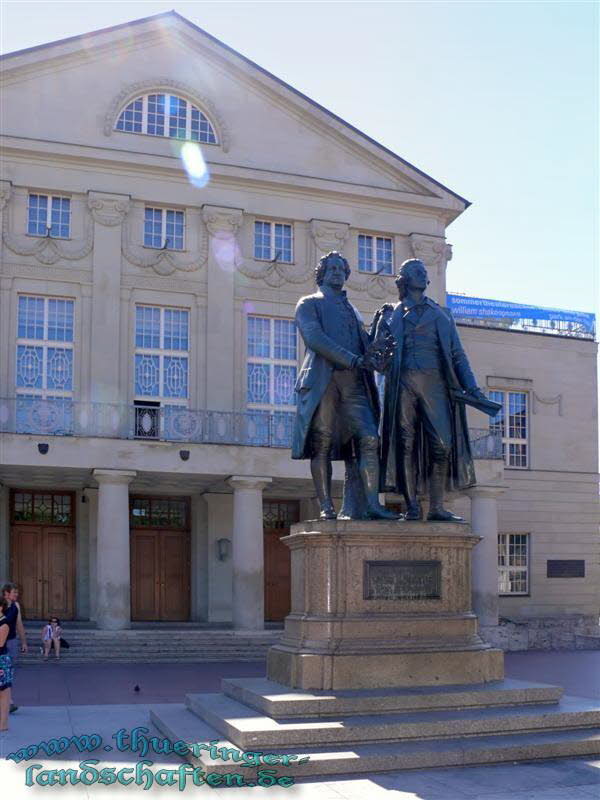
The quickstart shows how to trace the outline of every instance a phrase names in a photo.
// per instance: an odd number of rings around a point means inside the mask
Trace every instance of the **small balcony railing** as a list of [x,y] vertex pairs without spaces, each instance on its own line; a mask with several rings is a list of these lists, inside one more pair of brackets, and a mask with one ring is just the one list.
[[[253,410],[240,412],[192,410],[179,406],[153,406],[74,402],[67,398],[43,399],[18,397],[10,399],[0,399],[0,433],[12,433],[51,436],[91,437],[189,443],[224,444],[286,448],[291,447],[294,413]],[[473,456],[478,459],[502,459],[502,444],[500,436],[485,429],[469,429]]]

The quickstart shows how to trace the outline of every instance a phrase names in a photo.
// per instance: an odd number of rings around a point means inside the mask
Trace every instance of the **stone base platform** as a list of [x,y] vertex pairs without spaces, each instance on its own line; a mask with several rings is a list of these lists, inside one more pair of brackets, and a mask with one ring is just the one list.
[[471,608],[471,554],[479,539],[466,523],[316,520],[293,524],[290,535],[281,539],[291,549],[292,602],[281,639],[267,654],[267,675],[271,680],[300,689],[350,689],[474,683],[503,679],[503,652],[486,644],[478,634],[477,619]]
[[[600,754],[600,705],[584,698],[563,697],[561,688],[541,684],[509,680],[457,686],[326,692],[296,691],[263,678],[223,680],[223,693],[187,695],[185,705],[176,705],[151,712],[151,720],[170,741],[182,740],[188,743],[211,743],[218,747],[272,754],[262,768],[275,769],[279,775],[314,776],[432,767],[483,764],[530,759]],[[239,761],[211,757],[206,749],[187,755],[189,763],[211,772],[224,774],[240,772]],[[251,781],[257,770],[246,767],[241,771]],[[282,754],[293,754],[286,767]]]

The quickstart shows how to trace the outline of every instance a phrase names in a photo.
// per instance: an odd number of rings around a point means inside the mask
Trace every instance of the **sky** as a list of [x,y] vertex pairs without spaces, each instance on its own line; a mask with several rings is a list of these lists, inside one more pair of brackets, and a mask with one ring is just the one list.
[[9,52],[173,9],[287,82],[473,203],[446,231],[455,255],[448,266],[448,291],[544,306],[600,312],[600,274],[598,221],[600,177],[598,144],[600,5],[596,2],[362,2],[226,2],[139,2],[115,1],[38,2],[0,0],[1,52]]

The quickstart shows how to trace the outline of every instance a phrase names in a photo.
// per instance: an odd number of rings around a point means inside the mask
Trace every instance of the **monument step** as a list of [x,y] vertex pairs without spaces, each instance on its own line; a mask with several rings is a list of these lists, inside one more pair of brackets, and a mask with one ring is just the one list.
[[484,684],[394,689],[319,691],[295,690],[262,677],[222,679],[222,690],[225,695],[266,715],[277,719],[307,716],[325,717],[343,714],[365,714],[413,711],[438,711],[524,704],[556,703],[564,693],[562,688],[545,684],[506,679]]
[[258,749],[317,746],[350,743],[387,742],[411,739],[417,740],[523,732],[532,732],[551,729],[572,729],[600,726],[600,707],[588,699],[564,696],[558,703],[547,705],[523,705],[448,711],[430,711],[339,716],[332,719],[312,718],[276,719],[266,716],[258,716],[255,710],[221,693],[186,695],[186,706],[241,749]]
[[[559,730],[437,739],[400,741],[388,743],[354,744],[346,749],[342,744],[332,747],[311,747],[293,751],[283,748],[268,748],[270,754],[293,753],[299,757],[286,766],[263,765],[263,769],[276,769],[279,775],[290,775],[298,778],[343,774],[499,763],[563,757],[600,756],[600,727],[579,730]],[[189,743],[212,743],[218,748],[236,749],[236,745],[221,736],[217,730],[193,714],[181,703],[150,710],[151,721],[171,742],[182,741]],[[240,761],[209,758],[210,754],[204,749],[195,754],[191,751],[186,757],[188,762],[207,771],[221,774],[242,773],[247,781],[253,780],[257,773],[256,769],[247,767],[240,769]],[[309,759],[303,763],[294,763],[307,755]]]

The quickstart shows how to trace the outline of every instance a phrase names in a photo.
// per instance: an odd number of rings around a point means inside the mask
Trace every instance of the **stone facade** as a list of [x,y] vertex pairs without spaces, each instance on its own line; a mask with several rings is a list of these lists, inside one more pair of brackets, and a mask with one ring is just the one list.
[[[391,240],[395,268],[410,255],[424,259],[431,277],[430,296],[443,304],[450,251],[445,229],[468,205],[467,201],[346,124],[243,57],[227,49],[176,14],[167,15],[5,56],[2,127],[4,163],[0,193],[1,232],[0,304],[0,577],[8,576],[18,555],[11,534],[11,489],[74,491],[73,615],[116,630],[130,624],[128,496],[189,497],[190,620],[262,628],[263,538],[261,499],[297,499],[302,519],[312,514],[312,489],[307,462],[291,462],[287,448],[250,445],[237,428],[246,424],[249,316],[291,320],[298,297],[312,291],[315,260],[328,249],[341,249],[354,267],[347,290],[367,321],[382,302],[395,299],[393,276],[357,270],[359,235]],[[590,626],[598,616],[596,344],[590,341],[461,326],[460,333],[482,388],[526,391],[529,401],[528,469],[499,469],[499,461],[478,460],[479,496],[456,499],[455,508],[469,517],[472,502],[487,556],[475,559],[476,610],[493,626],[496,614],[519,621],[578,614]],[[73,392],[76,435],[58,436],[38,418],[38,428],[18,429],[16,391],[18,301],[22,295],[73,299]],[[138,305],[187,310],[189,317],[188,384],[179,436],[133,437],[130,424],[134,407],[135,312]],[[177,139],[115,129],[121,110],[141,95],[160,93],[178,95],[201,110],[213,125],[216,141],[199,147],[208,168],[201,185],[186,173]],[[521,596],[496,598],[496,532],[529,534],[529,593]],[[70,198],[70,237],[29,235],[28,206],[31,193]],[[147,207],[179,210],[185,213],[185,245],[182,250],[144,246],[144,215]],[[255,221],[291,225],[294,253],[290,260],[255,258]],[[548,558],[585,559],[585,578],[545,578]],[[469,424],[483,429],[488,421],[474,411]],[[527,646],[541,645],[537,633]]]

